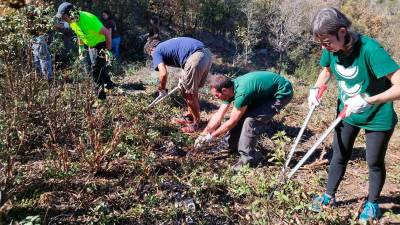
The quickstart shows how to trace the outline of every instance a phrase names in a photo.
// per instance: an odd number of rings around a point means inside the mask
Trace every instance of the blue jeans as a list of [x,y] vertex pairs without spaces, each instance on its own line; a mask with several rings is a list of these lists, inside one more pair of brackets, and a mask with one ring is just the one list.
[[46,37],[45,35],[41,35],[33,38],[32,42],[33,64],[33,65],[37,72],[42,74],[47,77],[48,80],[52,79],[53,74],[52,67],[52,61],[50,51],[48,45],[46,41]]
[[120,58],[120,51],[119,47],[121,42],[121,38],[119,37],[115,37],[117,38],[113,38],[112,41],[112,52],[114,53],[116,60],[118,60],[119,62]]

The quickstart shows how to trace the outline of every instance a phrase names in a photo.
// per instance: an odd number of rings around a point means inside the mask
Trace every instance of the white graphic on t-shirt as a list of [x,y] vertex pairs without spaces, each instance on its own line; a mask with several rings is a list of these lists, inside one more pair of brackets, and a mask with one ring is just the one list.
[[342,80],[343,81],[339,81],[339,85],[341,89],[348,97],[352,97],[360,93],[361,89],[362,86],[359,84],[355,84],[354,86],[350,86],[350,88],[346,83],[346,82]]
[[340,76],[341,76],[346,79],[352,79],[357,76],[358,72],[358,67],[356,66],[351,66],[347,68],[343,67],[342,65],[336,64],[335,66],[336,70]]
[[336,64],[335,67],[338,74],[340,76],[346,80],[342,80],[338,81],[339,87],[342,91],[342,95],[341,97],[342,101],[344,101],[350,97],[352,97],[358,95],[361,91],[362,87],[361,83],[358,83],[353,85],[347,84],[349,83],[345,81],[355,78],[358,74],[358,67],[356,66],[351,66],[346,68],[342,65]]

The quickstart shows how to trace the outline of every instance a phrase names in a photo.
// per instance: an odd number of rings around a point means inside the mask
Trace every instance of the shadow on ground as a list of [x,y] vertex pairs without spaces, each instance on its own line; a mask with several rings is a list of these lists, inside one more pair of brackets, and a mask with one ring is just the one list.
[[143,83],[141,82],[135,82],[131,83],[125,83],[120,85],[119,87],[124,89],[128,91],[133,91],[138,90],[143,91],[141,90],[146,90],[146,89]]

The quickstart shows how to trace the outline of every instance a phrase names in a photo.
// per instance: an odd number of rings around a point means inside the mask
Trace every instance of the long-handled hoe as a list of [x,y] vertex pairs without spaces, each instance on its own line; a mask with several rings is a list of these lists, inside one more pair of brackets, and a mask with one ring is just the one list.
[[276,186],[272,188],[271,194],[270,192],[269,199],[271,200],[274,195],[274,193],[277,189],[280,186],[285,185],[287,181],[291,179],[291,178],[306,161],[314,152],[318,147],[327,137],[333,130],[346,116],[346,114],[347,106],[345,106],[343,110],[340,112],[338,116],[316,142],[308,151],[305,156],[301,159],[289,173],[286,177],[284,173],[281,174],[280,180]]

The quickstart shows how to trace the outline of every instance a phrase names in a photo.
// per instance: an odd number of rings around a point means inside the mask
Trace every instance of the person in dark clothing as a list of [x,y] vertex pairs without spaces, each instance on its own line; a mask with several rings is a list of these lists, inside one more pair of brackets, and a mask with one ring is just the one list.
[[68,23],[62,20],[63,19],[59,19],[55,22],[54,26],[56,31],[60,32],[62,35],[63,44],[64,46],[61,52],[60,58],[62,63],[64,66],[68,64],[71,57],[71,55],[73,47],[73,38],[74,34]]
[[120,51],[119,47],[121,42],[121,39],[120,34],[117,28],[116,24],[110,11],[106,10],[105,9],[102,13],[101,20],[103,24],[106,28],[110,30],[112,38],[112,51],[114,54],[115,57],[119,62],[120,58]]

